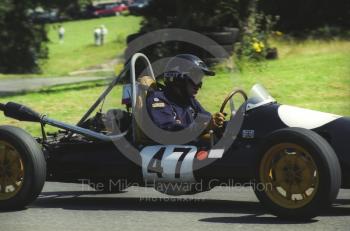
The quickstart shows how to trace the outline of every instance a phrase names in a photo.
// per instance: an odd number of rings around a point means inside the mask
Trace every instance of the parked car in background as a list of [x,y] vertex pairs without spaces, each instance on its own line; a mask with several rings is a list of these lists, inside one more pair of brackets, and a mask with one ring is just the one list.
[[117,3],[109,4],[111,3],[107,4],[103,4],[95,5],[96,6],[91,5],[87,7],[84,13],[84,17],[90,18],[91,17],[101,17],[108,16],[119,15],[123,12],[128,10],[128,6],[122,3],[121,4]]
[[41,10],[35,10],[31,12],[30,13],[30,19],[35,23],[49,23],[58,22],[62,21],[67,20],[67,17],[62,16],[57,9],[44,10],[40,9]]
[[141,15],[147,7],[148,7],[151,0],[136,0],[131,4],[129,6],[129,10],[130,14],[135,15]]

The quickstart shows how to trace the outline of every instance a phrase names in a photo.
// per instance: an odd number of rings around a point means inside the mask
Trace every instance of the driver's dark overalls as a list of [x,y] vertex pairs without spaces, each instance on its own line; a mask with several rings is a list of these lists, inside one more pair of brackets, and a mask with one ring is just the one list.
[[176,131],[181,130],[190,126],[198,115],[208,117],[208,122],[212,115],[204,109],[197,100],[193,96],[189,99],[185,100],[178,97],[174,95],[170,89],[165,88],[163,91],[149,91],[146,101],[147,107],[148,112],[153,122],[160,128],[169,131]]

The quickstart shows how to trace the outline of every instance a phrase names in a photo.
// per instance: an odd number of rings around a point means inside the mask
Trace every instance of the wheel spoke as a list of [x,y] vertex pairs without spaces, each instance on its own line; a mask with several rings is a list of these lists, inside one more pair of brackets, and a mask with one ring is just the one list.
[[286,191],[286,199],[291,200],[292,196],[291,192],[287,190]]
[[271,163],[269,167],[271,168],[269,169],[275,169],[276,165],[277,165],[277,161],[271,161]]
[[13,175],[15,173],[16,174],[21,172],[21,169],[20,162],[17,158],[16,160],[12,160],[9,166],[8,167],[11,171]]
[[297,185],[298,188],[301,196],[302,196],[302,200],[306,199],[308,196],[306,193],[306,191],[303,191],[305,190],[301,188],[300,185]]
[[310,188],[315,188],[315,186],[316,186],[318,182],[318,178],[317,177],[313,177],[312,181],[310,183]]
[[298,162],[298,155],[297,154],[292,156],[294,157],[292,158],[293,160],[293,166],[296,166]]
[[6,187],[7,187],[6,178],[4,177],[0,179],[1,180],[0,184],[1,188],[0,193],[5,193]]
[[3,165],[4,164],[5,156],[6,152],[5,154],[6,150],[6,146],[0,146],[0,165]]
[[302,159],[302,162],[300,162],[298,163],[304,167],[303,170],[307,169],[305,168],[312,169],[314,172],[316,169],[311,159],[310,159],[306,156],[299,152],[300,160],[301,161]]
[[297,158],[297,162],[295,163],[301,168],[295,172],[301,172],[306,171],[306,170],[310,172],[314,172],[316,171],[316,167],[315,167],[313,162],[309,159],[305,157],[302,155],[300,155],[300,158]]
[[14,187],[16,190],[19,186],[17,184],[17,180],[13,178],[9,178],[8,185],[10,185]]
[[288,154],[284,154],[284,155],[278,162],[279,165],[290,165],[292,160],[294,159],[294,156]]
[[1,176],[0,179],[0,184],[3,184],[5,181],[6,176]]
[[289,184],[289,187],[287,191],[286,189],[286,197],[289,201],[290,200],[292,199],[292,192],[291,194],[292,188],[292,184]]
[[3,150],[3,151],[2,155],[3,153],[2,158],[2,164],[5,165],[7,161],[8,150],[9,150],[8,146],[5,145],[4,149]]
[[16,169],[12,169],[12,174],[11,179],[13,179],[17,181],[21,180],[21,179],[23,176],[24,175],[22,169],[21,171],[20,166],[17,166]]
[[15,162],[18,162],[19,160],[19,155],[18,157],[17,153],[11,152],[11,155],[8,156],[10,156],[8,165],[11,166],[15,164]]
[[309,196],[304,192],[300,195],[302,195],[303,200],[307,198]]
[[272,182],[275,188],[276,187],[283,185],[283,181],[280,179],[276,179],[273,181]]
[[317,171],[317,170],[313,163],[309,160],[308,159],[305,163],[306,167],[310,169],[310,173],[312,171],[313,172]]

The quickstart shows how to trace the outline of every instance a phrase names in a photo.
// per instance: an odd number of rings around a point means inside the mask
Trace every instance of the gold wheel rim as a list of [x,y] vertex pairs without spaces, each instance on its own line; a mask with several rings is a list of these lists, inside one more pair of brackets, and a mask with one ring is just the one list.
[[18,151],[9,143],[4,141],[0,141],[0,200],[7,200],[15,196],[19,192],[22,187],[24,180],[24,168],[23,161]]
[[261,161],[259,170],[261,182],[265,185],[264,189],[268,197],[276,204],[284,208],[293,209],[300,208],[311,202],[317,192],[319,184],[319,173],[316,165],[311,155],[303,148],[297,144],[287,143],[282,143],[273,146],[267,151]]

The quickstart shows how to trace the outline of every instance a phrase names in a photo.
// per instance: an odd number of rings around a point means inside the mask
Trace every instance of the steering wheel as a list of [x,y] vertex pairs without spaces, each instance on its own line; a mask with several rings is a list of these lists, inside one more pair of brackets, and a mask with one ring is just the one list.
[[233,98],[236,94],[240,94],[244,99],[246,102],[248,98],[246,93],[242,90],[241,89],[237,89],[237,90],[232,91],[224,100],[222,104],[220,109],[220,113],[223,113],[226,106],[229,101],[230,101],[231,116],[232,116],[235,111],[234,103]]

